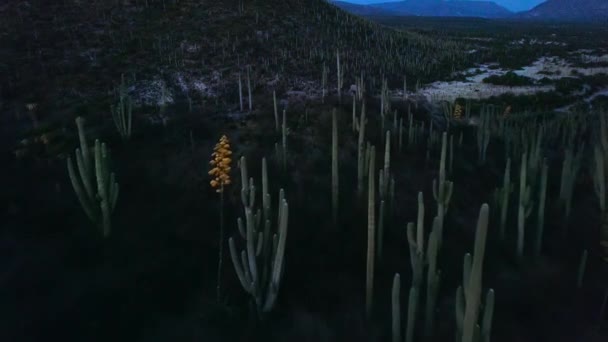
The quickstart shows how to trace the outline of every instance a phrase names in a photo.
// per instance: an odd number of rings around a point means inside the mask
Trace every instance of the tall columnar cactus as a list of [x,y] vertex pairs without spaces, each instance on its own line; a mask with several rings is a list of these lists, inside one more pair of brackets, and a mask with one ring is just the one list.
[[491,133],[490,128],[490,115],[488,110],[483,107],[480,116],[480,122],[477,128],[477,134],[478,156],[479,156],[478,160],[480,164],[485,163],[487,150],[490,140]]
[[525,220],[531,214],[532,210],[531,189],[527,182],[527,155],[525,152],[522,156],[521,170],[520,174],[518,214],[518,229],[516,251],[516,255],[519,260],[523,259],[525,233]]
[[[565,214],[564,227],[567,227],[567,223],[571,210],[572,197],[577,176],[581,166],[582,157],[584,149],[584,144],[575,153],[573,147],[567,147],[565,151],[565,156],[562,167],[560,191],[559,198],[565,209]],[[564,233],[567,231],[564,228]]]
[[333,221],[335,225],[337,223],[338,215],[339,184],[339,179],[338,160],[339,156],[338,145],[338,132],[337,115],[335,107],[332,112],[332,207]]
[[358,130],[358,125],[356,113],[356,96],[353,96],[352,99],[352,129],[353,133],[356,133]]
[[282,161],[283,171],[285,172],[287,169],[287,137],[288,131],[287,133],[286,113],[286,109],[283,110],[282,123]]
[[535,243],[534,250],[534,255],[537,259],[540,255],[542,247],[542,240],[544,229],[545,207],[547,187],[548,175],[548,166],[546,158],[543,161],[541,171],[541,177],[539,191],[539,201],[537,215],[537,227]]
[[408,223],[407,228],[407,235],[410,254],[410,258],[413,274],[413,281],[412,279],[413,286],[420,287],[422,283],[422,277],[426,259],[425,260],[424,247],[424,214],[425,210],[424,206],[423,193],[419,191],[418,196],[418,203],[417,222],[415,227],[413,223]]
[[247,79],[248,97],[248,104],[249,112],[253,111],[252,110],[253,102],[252,92],[252,88],[250,74],[250,68],[248,65],[247,70]]
[[367,119],[366,118],[366,105],[364,100],[361,109],[361,113],[359,125],[358,140],[358,153],[357,176],[357,192],[360,198],[362,196],[363,192],[364,179],[366,170],[365,165],[365,131]]
[[325,98],[327,91],[327,86],[328,74],[329,70],[324,61],[322,68],[322,103],[325,103]]
[[391,301],[392,323],[392,342],[401,342],[401,321],[400,298],[400,277],[399,273],[396,273],[393,280],[392,289]]
[[[605,132],[600,134],[601,139],[600,144],[597,144],[594,148],[594,168],[593,175],[594,191],[597,197],[602,219],[600,229],[600,244],[603,250],[604,259],[608,261],[608,220],[607,199],[606,180],[608,177],[608,151],[603,145],[604,138]],[[603,122],[606,119],[602,119]]]
[[527,171],[529,183],[531,188],[535,189],[538,177],[538,173],[542,166],[542,143],[544,131],[541,125],[538,129],[536,127],[532,130],[534,139],[532,139],[530,151],[528,155],[528,160],[527,165],[528,169]]
[[375,157],[375,147],[371,145],[368,182],[368,228],[367,245],[366,286],[366,314],[369,319],[372,313],[373,301],[374,274],[375,256],[375,224],[375,163],[374,164]]
[[85,119],[79,116],[76,121],[80,143],[80,148],[77,148],[75,152],[77,168],[76,169],[71,157],[68,157],[67,162],[68,173],[73,187],[81,205],[90,220],[96,224],[100,229],[104,237],[109,236],[111,229],[111,215],[115,208],[119,192],[119,186],[115,179],[115,174],[110,171],[110,158],[106,145],[96,139],[92,155],[87,143],[84,128]]
[[131,138],[132,126],[132,100],[128,94],[127,88],[124,79],[124,74],[121,79],[121,83],[118,90],[119,101],[117,105],[111,107],[111,111],[114,123],[117,130],[123,140],[128,140]]
[[580,258],[578,270],[577,275],[577,288],[579,289],[582,287],[587,263],[588,251],[585,249],[582,253]]
[[278,133],[279,131],[279,120],[277,102],[276,95],[276,91],[273,90],[273,101],[274,113],[275,125],[275,129]]
[[440,221],[439,216],[435,216],[433,223],[433,228],[430,234],[429,238],[427,255],[429,267],[427,273],[427,282],[425,318],[425,333],[428,338],[433,335],[435,315],[435,309],[441,276],[441,271],[437,269],[437,259],[439,246],[438,243],[439,229]]
[[242,77],[240,72],[239,71],[238,78],[238,82],[239,100],[240,110],[242,113],[244,109],[243,104],[243,98],[242,81]]
[[[251,297],[259,316],[272,311],[277,298],[284,269],[284,261],[286,241],[288,226],[288,205],[282,188],[279,192],[277,226],[277,232],[273,234],[271,230],[270,195],[267,193],[268,189],[266,164],[263,162],[262,200],[263,210],[255,209],[256,189],[252,178],[248,179],[246,161],[242,156],[240,161],[241,175],[241,200],[243,204],[245,219],[245,225],[240,217],[237,222],[240,234],[245,240],[246,244],[245,249],[238,253],[233,237],[229,238],[229,245],[231,257],[237,276],[242,286]],[[259,225],[263,222],[263,228]]]
[[418,192],[418,209],[416,226],[410,222],[407,226],[407,236],[410,255],[410,260],[412,268],[412,286],[411,284],[408,306],[408,314],[406,332],[406,342],[412,342],[414,337],[416,319],[418,310],[419,293],[422,285],[424,268],[427,260],[424,253],[424,209],[423,192]]
[[468,253],[465,255],[463,268],[463,285],[457,289],[456,298],[456,317],[457,329],[456,342],[469,342],[480,341],[489,342],[494,304],[494,294],[492,288],[488,292],[486,298],[484,310],[484,314],[481,328],[478,323],[481,300],[483,263],[489,216],[489,205],[483,204],[480,210],[477,226],[473,257]]
[[443,233],[443,225],[444,217],[447,211],[451,198],[453,190],[453,182],[446,180],[446,164],[447,142],[447,132],[444,132],[442,136],[442,145],[439,172],[439,180],[435,179],[433,181],[433,195],[437,204],[437,216],[439,220],[438,223],[437,238],[438,248],[441,248]]
[[336,52],[337,73],[337,87],[338,99],[341,104],[342,96],[342,92],[343,82],[344,74],[343,76],[344,71],[344,67],[340,62],[340,54],[338,49]]
[[510,199],[510,195],[513,189],[513,186],[510,180],[511,160],[512,159],[508,158],[505,168],[503,178],[503,184],[501,188],[497,189],[496,194],[497,204],[501,205],[500,206],[500,216],[499,235],[501,240],[504,240],[505,236],[506,225],[509,203]]
[[379,173],[379,185],[380,207],[378,227],[377,250],[379,259],[382,258],[384,234],[384,227],[386,220],[386,207],[392,203],[388,203],[390,194],[390,186],[391,182],[390,169],[390,131],[386,132],[384,159],[384,167]]

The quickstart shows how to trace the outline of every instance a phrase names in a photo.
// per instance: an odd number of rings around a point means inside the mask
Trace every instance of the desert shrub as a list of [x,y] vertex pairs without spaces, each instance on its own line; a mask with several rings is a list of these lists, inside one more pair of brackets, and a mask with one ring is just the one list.
[[525,76],[521,76],[511,71],[510,71],[505,74],[500,76],[496,75],[491,76],[484,79],[482,82],[496,85],[515,86],[519,86],[534,85],[534,80],[530,78]]
[[558,92],[565,94],[570,94],[579,91],[583,87],[585,83],[582,79],[578,78],[568,77],[557,79],[555,83],[557,93]]

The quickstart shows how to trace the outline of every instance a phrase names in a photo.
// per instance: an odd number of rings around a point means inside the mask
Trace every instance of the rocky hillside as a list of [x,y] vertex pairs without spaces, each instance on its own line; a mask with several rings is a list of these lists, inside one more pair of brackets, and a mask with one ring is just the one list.
[[245,76],[248,69],[256,94],[269,84],[273,87],[285,86],[290,82],[321,81],[323,63],[329,70],[329,82],[335,82],[336,51],[340,52],[346,87],[362,72],[369,75],[394,75],[399,80],[405,75],[424,80],[435,78],[467,63],[466,48],[453,43],[415,34],[394,31],[349,14],[322,0],[259,0],[242,2],[237,0],[203,1],[194,0],[102,1],[91,3],[72,0],[58,2],[32,1],[13,1],[0,7],[0,90],[6,106],[10,102],[35,102],[42,106],[61,106],[63,114],[79,103],[98,103],[105,110],[108,91],[116,86],[122,74],[139,86],[140,103],[154,106],[166,85],[166,99],[212,97],[220,93],[235,93],[239,74]]

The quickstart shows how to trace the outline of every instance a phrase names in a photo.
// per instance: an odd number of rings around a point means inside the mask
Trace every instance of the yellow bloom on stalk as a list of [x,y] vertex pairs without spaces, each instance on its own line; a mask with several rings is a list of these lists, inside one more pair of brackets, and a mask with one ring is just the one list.
[[225,185],[229,185],[231,182],[229,174],[231,169],[230,165],[231,163],[231,152],[228,138],[223,134],[218,143],[215,145],[210,164],[213,168],[208,172],[213,178],[210,182],[211,187],[216,189],[216,192],[221,193]]
[[462,106],[459,105],[461,104],[456,104],[453,115],[453,118],[457,120],[461,119],[462,115]]

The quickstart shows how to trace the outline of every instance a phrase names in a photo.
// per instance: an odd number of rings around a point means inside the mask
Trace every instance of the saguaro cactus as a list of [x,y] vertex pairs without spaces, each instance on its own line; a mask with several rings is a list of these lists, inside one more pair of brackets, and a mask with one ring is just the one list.
[[115,174],[110,171],[110,158],[106,145],[98,140],[95,141],[93,156],[86,141],[84,126],[85,120],[81,116],[76,119],[80,143],[80,147],[75,150],[77,169],[75,168],[71,157],[68,157],[67,162],[68,173],[73,187],[81,205],[90,220],[96,224],[101,230],[104,237],[109,236],[111,229],[111,215],[116,205],[119,192],[119,186],[115,179]]

